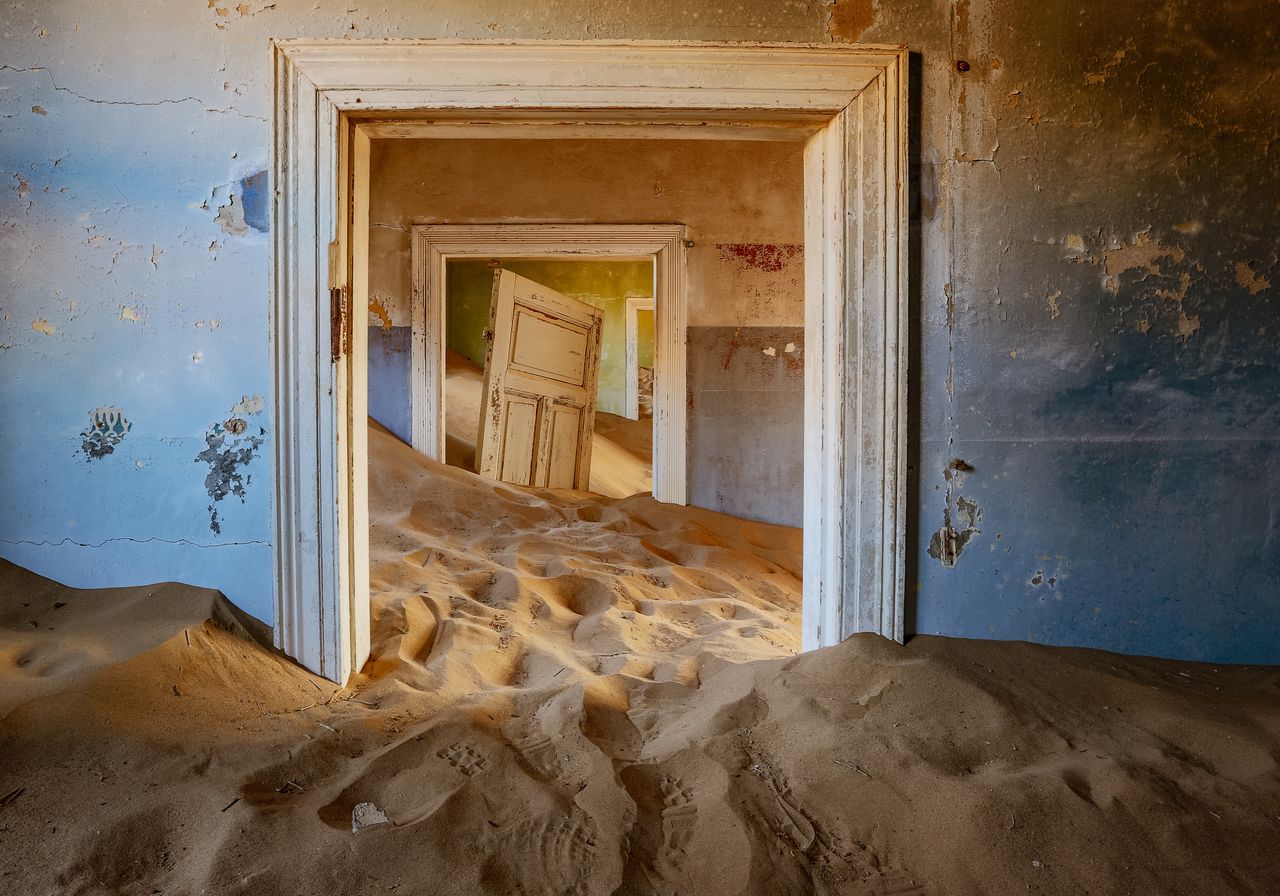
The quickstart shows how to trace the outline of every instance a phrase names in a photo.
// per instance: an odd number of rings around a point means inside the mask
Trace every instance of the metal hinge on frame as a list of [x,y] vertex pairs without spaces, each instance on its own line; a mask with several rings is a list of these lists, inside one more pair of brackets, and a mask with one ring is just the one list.
[[347,292],[345,288],[339,287],[332,287],[330,291],[331,335],[331,353],[333,362],[337,363],[347,350]]

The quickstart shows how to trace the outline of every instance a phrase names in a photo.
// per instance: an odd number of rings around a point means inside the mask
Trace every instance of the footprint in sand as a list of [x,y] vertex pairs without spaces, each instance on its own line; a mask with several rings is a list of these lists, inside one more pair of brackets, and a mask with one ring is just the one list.
[[661,811],[663,840],[663,848],[660,858],[674,866],[678,865],[692,839],[697,815],[697,807],[694,801],[694,792],[692,787],[685,787],[680,779],[667,777],[661,783],[664,806]]
[[519,823],[504,832],[502,848],[496,851],[484,876],[486,883],[500,887],[500,892],[526,894],[554,894],[566,896],[586,896],[591,890],[591,877],[597,866],[597,842],[591,820],[575,808],[567,815],[550,815]]
[[488,764],[487,757],[473,749],[470,745],[463,743],[454,743],[438,751],[436,755],[447,762],[467,777],[471,777],[485,770]]

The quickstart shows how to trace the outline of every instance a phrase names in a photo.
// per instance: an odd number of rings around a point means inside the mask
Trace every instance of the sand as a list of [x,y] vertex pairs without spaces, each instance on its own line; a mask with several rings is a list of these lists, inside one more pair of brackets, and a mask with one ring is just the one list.
[[0,894],[371,894],[1195,894],[1280,893],[1280,668],[1217,667],[1024,644],[918,637],[903,647],[869,635],[797,657],[799,532],[633,499],[519,490],[421,459],[384,432],[371,431],[375,657],[349,688],[337,689],[271,653],[217,594],[176,584],[85,593],[3,564],[0,577]]
[[[603,496],[621,498],[652,492],[652,417],[635,420],[597,411],[592,440],[592,463],[589,490]],[[483,382],[483,369],[461,355],[451,351],[446,353],[445,407],[446,411],[446,460],[449,465],[475,472],[475,459]]]

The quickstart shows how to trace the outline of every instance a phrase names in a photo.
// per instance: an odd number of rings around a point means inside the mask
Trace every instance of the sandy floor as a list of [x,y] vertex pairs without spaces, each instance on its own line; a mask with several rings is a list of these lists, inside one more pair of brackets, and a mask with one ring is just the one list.
[[262,649],[216,594],[179,585],[81,593],[0,563],[0,893],[31,894],[746,894],[1280,893],[1280,669],[1213,667],[1019,644],[918,637],[904,648],[870,635],[795,658],[800,533],[651,502],[520,491],[422,460],[384,433],[371,432],[376,617],[374,659],[349,690],[336,690]]
[[[634,421],[597,411],[593,436],[590,490],[603,496],[621,498],[652,491],[652,417]],[[445,397],[446,417],[446,460],[450,465],[474,472],[477,436],[484,371],[466,358],[454,352],[447,352]]]

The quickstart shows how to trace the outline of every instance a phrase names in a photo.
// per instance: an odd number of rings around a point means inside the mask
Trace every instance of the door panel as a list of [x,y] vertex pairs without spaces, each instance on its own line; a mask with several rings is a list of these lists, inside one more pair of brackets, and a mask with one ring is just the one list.
[[477,469],[483,475],[511,483],[541,487],[586,489],[589,482],[592,435],[600,353],[602,311],[505,270],[495,272],[489,327],[491,335],[488,347],[478,443]]
[[548,403],[549,412],[544,415],[544,420],[549,420],[548,432],[550,443],[544,454],[547,460],[544,476],[539,484],[551,488],[575,488],[578,453],[578,440],[581,429],[581,410],[570,406]]
[[586,360],[584,351],[588,341],[588,329],[569,322],[545,317],[524,306],[517,306],[511,347],[510,366],[529,374],[580,387],[584,386]]
[[539,401],[534,397],[511,395],[505,398],[505,433],[503,437],[500,467],[501,473],[499,478],[503,481],[521,485],[533,484],[536,433]]

